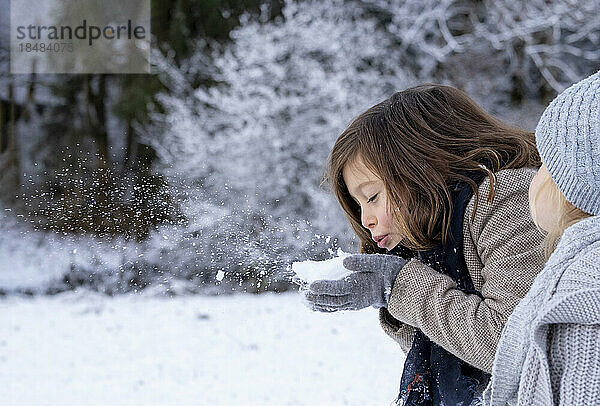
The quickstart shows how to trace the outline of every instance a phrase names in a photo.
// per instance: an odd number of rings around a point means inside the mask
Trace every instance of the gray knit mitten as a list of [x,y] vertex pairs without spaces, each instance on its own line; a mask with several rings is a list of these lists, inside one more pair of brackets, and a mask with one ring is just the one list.
[[343,263],[345,268],[354,272],[340,280],[318,280],[311,283],[303,292],[310,308],[317,311],[328,312],[343,310],[359,310],[371,306],[376,308],[387,307],[395,279],[407,260],[394,255],[378,254],[354,254],[344,259]]

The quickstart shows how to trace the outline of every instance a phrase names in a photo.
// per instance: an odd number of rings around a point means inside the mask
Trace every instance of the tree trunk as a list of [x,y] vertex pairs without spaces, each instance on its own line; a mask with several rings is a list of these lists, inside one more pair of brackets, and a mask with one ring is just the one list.
[[16,121],[16,104],[14,98],[14,86],[12,82],[9,86],[9,100],[10,104],[8,133],[7,148],[10,152],[13,148],[15,143]]
[[96,76],[97,80],[97,91],[94,91],[92,84],[94,76],[87,74],[84,80],[84,88],[86,103],[86,113],[89,130],[96,144],[98,156],[98,168],[104,169],[108,168],[108,137],[106,129],[105,99],[106,95],[106,75],[102,74]]
[[20,118],[24,120],[29,120],[33,111],[36,107],[35,100],[35,95],[36,75],[35,71],[31,73],[30,81],[28,86],[27,95],[22,113]]
[[98,78],[98,90],[96,96],[93,101],[94,108],[97,121],[96,126],[95,137],[98,143],[98,150],[101,161],[104,165],[104,168],[108,167],[109,160],[108,151],[108,138],[106,122],[106,74],[101,74]]
[[135,133],[132,124],[132,119],[130,118],[127,122],[127,147],[125,161],[125,172],[130,173],[136,171],[136,167],[138,150],[139,146],[137,142],[135,137]]
[[5,191],[9,202],[14,203],[15,197],[19,192],[21,183],[19,159],[18,151],[16,141],[16,133],[17,107],[14,98],[14,85],[11,81],[9,85],[8,118],[6,144],[2,146],[5,150],[0,157],[0,190]]
[[4,103],[1,99],[0,101],[0,153],[1,155],[4,151],[6,147],[5,142],[5,134],[4,130],[5,122],[5,110]]

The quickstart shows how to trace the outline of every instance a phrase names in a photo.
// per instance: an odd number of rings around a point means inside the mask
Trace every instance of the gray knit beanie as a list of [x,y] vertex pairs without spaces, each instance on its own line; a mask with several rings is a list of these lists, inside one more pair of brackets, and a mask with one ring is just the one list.
[[578,208],[592,215],[600,215],[600,71],[573,85],[567,89],[551,102],[544,112],[535,130],[537,149],[552,178],[568,201]]

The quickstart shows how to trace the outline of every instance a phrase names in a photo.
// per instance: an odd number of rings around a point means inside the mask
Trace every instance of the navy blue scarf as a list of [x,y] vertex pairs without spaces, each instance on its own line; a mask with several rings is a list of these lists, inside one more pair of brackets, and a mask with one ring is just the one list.
[[[421,406],[451,406],[455,405],[468,406],[473,404],[476,388],[489,380],[489,375],[458,358],[433,342],[417,328],[411,348],[406,358],[400,385],[400,391],[396,405]],[[474,291],[474,286],[466,265],[463,254],[463,220],[466,207],[472,196],[471,187],[461,181],[453,191],[453,206],[449,237],[445,246],[440,245],[427,251],[414,253],[400,246],[389,252],[406,258],[416,256],[420,261],[438,271],[451,277],[457,284],[458,289],[464,292],[481,296],[480,292]],[[483,177],[474,179],[479,184]],[[392,317],[387,313],[385,317]]]

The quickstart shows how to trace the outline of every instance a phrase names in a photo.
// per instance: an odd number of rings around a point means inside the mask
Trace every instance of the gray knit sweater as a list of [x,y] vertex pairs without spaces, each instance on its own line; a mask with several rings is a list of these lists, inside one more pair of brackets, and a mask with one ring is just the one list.
[[517,306],[504,328],[493,364],[492,379],[484,394],[485,405],[536,405],[600,405],[600,216],[593,216],[577,223],[566,230],[553,254],[544,269],[535,280],[530,291]]

